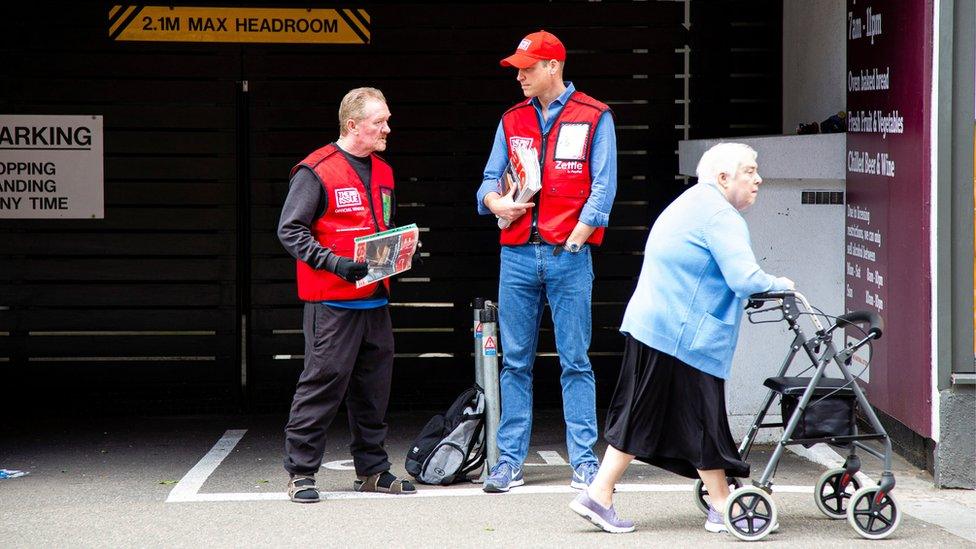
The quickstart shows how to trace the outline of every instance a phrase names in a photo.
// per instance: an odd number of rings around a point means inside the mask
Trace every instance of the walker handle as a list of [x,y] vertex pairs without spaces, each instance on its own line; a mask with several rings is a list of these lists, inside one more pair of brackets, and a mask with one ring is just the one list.
[[785,299],[786,297],[793,296],[797,293],[793,290],[784,290],[782,291],[771,291],[752,294],[749,299],[763,301],[775,299]]
[[852,325],[865,322],[869,323],[868,336],[876,339],[880,339],[882,335],[884,327],[884,322],[882,317],[876,312],[867,310],[858,310],[837,317],[836,327],[842,327],[847,324]]
[[757,293],[750,295],[744,308],[747,309],[758,309],[763,306],[763,302],[779,299],[785,299],[786,297],[794,295],[793,291],[788,290],[786,291],[773,291]]

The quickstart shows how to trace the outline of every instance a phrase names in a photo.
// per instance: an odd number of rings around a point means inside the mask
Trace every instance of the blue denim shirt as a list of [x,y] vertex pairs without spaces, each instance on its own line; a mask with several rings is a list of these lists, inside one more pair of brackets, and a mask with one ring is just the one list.
[[[590,161],[591,193],[580,214],[579,221],[594,227],[606,227],[609,223],[609,216],[616,192],[617,184],[617,170],[615,129],[612,114],[606,112],[601,115],[594,132]],[[483,174],[483,182],[476,193],[478,213],[482,215],[491,214],[490,210],[484,205],[484,197],[491,192],[500,192],[498,182],[509,162],[508,149],[505,139],[503,125],[499,122],[494,139],[491,152]],[[543,120],[541,104],[538,98],[533,98],[531,102],[535,109],[539,121],[544,133],[548,133],[569,97],[576,90],[572,82],[565,82],[566,90],[548,106],[548,120]]]

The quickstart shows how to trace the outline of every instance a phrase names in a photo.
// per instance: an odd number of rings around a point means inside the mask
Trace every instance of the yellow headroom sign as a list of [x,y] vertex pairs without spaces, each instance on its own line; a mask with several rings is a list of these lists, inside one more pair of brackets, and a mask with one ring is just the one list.
[[304,9],[179,7],[115,5],[108,11],[109,35],[113,40],[126,41],[221,42],[244,43],[301,43],[366,44],[370,43],[370,16],[363,9]]

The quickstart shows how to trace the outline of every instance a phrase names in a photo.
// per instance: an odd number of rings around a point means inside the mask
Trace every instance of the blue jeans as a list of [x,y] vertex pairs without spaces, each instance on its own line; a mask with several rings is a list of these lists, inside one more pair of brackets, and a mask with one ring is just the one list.
[[567,430],[566,439],[571,464],[574,468],[583,463],[598,461],[592,449],[597,440],[594,375],[587,354],[591,339],[591,300],[593,272],[589,245],[574,254],[565,251],[553,257],[554,246],[546,244],[527,244],[519,246],[502,246],[498,310],[503,358],[500,385],[502,404],[501,419],[497,437],[500,460],[520,467],[527,455],[532,423],[532,393],[533,367],[544,304],[548,301],[552,314],[557,352],[560,358],[563,407]]

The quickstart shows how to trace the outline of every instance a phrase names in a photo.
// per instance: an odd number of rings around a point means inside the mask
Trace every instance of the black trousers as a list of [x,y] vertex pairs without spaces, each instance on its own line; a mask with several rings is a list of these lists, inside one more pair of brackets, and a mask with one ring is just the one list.
[[326,443],[326,432],[335,417],[341,402],[345,396],[352,439],[350,447],[357,475],[366,476],[389,470],[390,464],[384,446],[387,429],[385,418],[390,394],[394,348],[392,330],[388,306],[362,310],[335,308],[319,303],[305,303],[303,326],[305,340],[304,369],[298,382],[285,432],[285,453],[284,468],[291,474],[314,475],[321,467]]
[[672,356],[654,349],[627,335],[619,379],[610,404],[606,421],[605,438],[610,445],[643,461],[688,478],[698,478],[697,470],[725,469],[727,476],[744,478],[749,476],[749,464],[743,461],[730,431],[726,412],[724,380],[701,371]]

